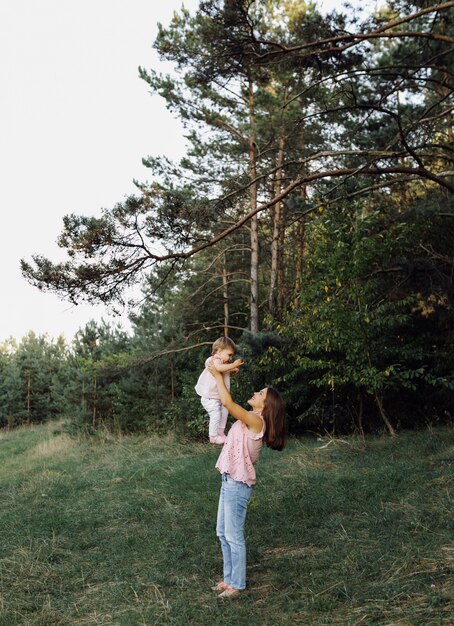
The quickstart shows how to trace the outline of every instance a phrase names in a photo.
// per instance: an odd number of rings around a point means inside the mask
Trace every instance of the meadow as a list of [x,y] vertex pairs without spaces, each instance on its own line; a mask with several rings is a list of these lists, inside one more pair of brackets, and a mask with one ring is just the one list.
[[207,444],[176,441],[171,437],[116,437],[102,434],[90,440],[69,437],[59,422],[0,433],[0,481],[1,499],[0,626],[114,625],[128,626],[172,624],[201,626],[230,625],[433,625],[454,623],[454,561],[452,492],[454,449],[454,430],[446,428],[401,433],[396,439],[382,437],[333,439],[327,436],[292,440],[282,453],[264,450],[258,465],[259,480],[249,509],[247,524],[248,558],[248,589],[234,600],[220,601],[209,587],[221,574],[221,555],[214,529],[219,485],[214,465],[219,450]]

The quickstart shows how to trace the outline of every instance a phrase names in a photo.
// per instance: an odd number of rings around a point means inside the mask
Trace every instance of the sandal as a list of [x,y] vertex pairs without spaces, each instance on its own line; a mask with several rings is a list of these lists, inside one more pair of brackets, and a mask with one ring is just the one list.
[[225,591],[228,587],[229,589],[229,585],[223,581],[218,581],[220,582],[215,583],[215,585],[211,587],[211,590],[219,592]]
[[231,598],[238,595],[241,591],[232,587],[228,585],[226,585],[226,587],[222,593],[217,597],[222,598]]

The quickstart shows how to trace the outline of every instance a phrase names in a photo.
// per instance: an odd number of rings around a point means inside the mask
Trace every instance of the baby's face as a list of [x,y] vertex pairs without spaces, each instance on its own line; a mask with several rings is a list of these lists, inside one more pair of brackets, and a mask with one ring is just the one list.
[[217,354],[222,358],[223,363],[229,363],[233,357],[234,355],[234,351],[230,348],[226,348],[224,349],[218,350]]

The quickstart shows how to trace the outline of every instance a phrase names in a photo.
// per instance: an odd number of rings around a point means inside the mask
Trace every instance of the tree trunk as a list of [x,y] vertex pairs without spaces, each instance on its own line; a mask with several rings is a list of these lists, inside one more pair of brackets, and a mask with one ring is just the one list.
[[[298,308],[299,304],[299,296],[301,292],[302,286],[303,263],[304,249],[305,227],[304,216],[302,216],[297,224],[297,239],[296,250],[295,279],[294,304],[295,308]],[[308,195],[307,192],[307,186],[303,185],[300,191],[300,195],[303,200],[307,200]],[[304,153],[305,143],[304,132],[301,133],[301,147],[302,153]],[[307,168],[305,168],[306,172]]]
[[173,359],[171,359],[170,364],[171,384],[171,401],[173,402],[175,398],[175,376]]
[[299,298],[302,288],[303,261],[304,245],[304,223],[301,218],[297,225],[297,229],[296,236],[297,237],[296,248],[295,278],[294,303],[294,307],[297,308],[299,307]]
[[363,395],[360,391],[358,394],[358,428],[360,435],[364,438],[363,418],[364,406]]
[[93,376],[92,382],[93,386],[93,399],[92,420],[92,424],[94,428],[96,427],[96,423],[97,415],[96,416],[97,408],[97,377],[95,373]]
[[224,336],[228,337],[229,319],[229,312],[228,289],[227,269],[226,264],[226,255],[224,252],[223,259],[222,277],[223,291],[223,298],[224,320]]
[[281,315],[284,310],[286,305],[285,282],[285,264],[284,260],[285,240],[285,205],[283,205],[281,211],[281,225],[279,237],[278,260],[278,273],[277,296],[277,303],[278,311]]
[[[255,333],[259,331],[258,298],[258,274],[259,254],[258,231],[258,219],[256,214],[251,219],[251,259],[250,282],[250,324],[251,332]],[[249,79],[249,118],[250,124],[249,147],[249,160],[250,180],[255,180],[257,173],[256,160],[257,156],[256,147],[255,127],[253,82]],[[257,207],[257,185],[255,182],[250,185],[250,208],[253,212]]]
[[31,422],[31,375],[29,372],[27,380],[27,424],[29,425]]
[[[271,246],[271,269],[270,278],[269,309],[273,318],[280,310],[279,303],[283,298],[278,296],[278,292],[283,292],[283,276],[281,276],[281,281],[278,281],[279,273],[282,273],[283,267],[281,249],[282,251],[283,236],[282,204],[280,200],[274,205],[273,226],[273,234]],[[282,169],[284,154],[285,138],[282,131],[278,143],[277,169],[274,190],[275,197],[280,194],[282,186]],[[278,289],[278,282],[281,282],[279,291]]]
[[[447,140],[451,145],[454,140],[453,117],[451,108],[447,114]],[[440,90],[442,96],[448,98],[451,90],[449,86],[449,74],[444,68],[441,73],[442,79],[442,83],[447,86],[443,86]],[[438,29],[441,35],[446,35],[447,28],[446,27],[448,18],[448,14],[442,14]]]
[[[389,434],[393,437],[397,434],[390,421],[384,409],[383,402],[383,395],[375,391],[373,395],[381,416],[388,430]],[[367,332],[363,324],[359,323],[359,328],[361,329],[364,336],[364,350],[366,354],[369,367],[372,369],[373,365],[371,356],[368,348],[369,340]],[[357,298],[358,310],[359,314],[362,309],[361,302],[359,296]]]
[[[302,278],[304,266],[303,264],[305,236],[305,227],[304,216],[300,218],[297,224],[297,229],[296,238],[297,236],[296,251],[295,278],[295,287],[294,304],[295,308],[298,308],[299,302],[299,297],[302,287]],[[301,196],[305,201],[307,198],[307,190],[305,185],[301,189]]]
[[377,393],[375,393],[375,400],[379,409],[380,414],[388,430],[389,434],[393,437],[397,434],[391,423],[384,410],[383,403],[383,399],[381,395]]

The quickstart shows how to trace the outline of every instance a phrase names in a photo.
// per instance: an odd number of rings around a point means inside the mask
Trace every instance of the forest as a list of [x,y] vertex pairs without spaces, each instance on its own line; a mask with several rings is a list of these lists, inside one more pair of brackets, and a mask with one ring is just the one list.
[[[21,262],[24,278],[37,288],[73,302],[106,303],[114,309],[129,306],[132,331],[104,323],[89,323],[70,341],[29,334],[20,340],[4,339],[0,351],[0,426],[11,428],[64,416],[72,430],[91,432],[103,427],[115,433],[173,431],[194,439],[205,437],[207,419],[193,388],[214,340],[223,334],[232,337],[245,364],[232,384],[236,400],[244,402],[252,390],[272,384],[284,394],[291,433],[370,433],[452,423],[454,412],[454,240],[453,45],[454,1],[435,4],[421,0],[387,0],[371,9],[346,5],[325,14],[316,3],[299,0],[202,0],[193,15],[183,7],[167,25],[160,25],[154,46],[168,69],[139,67],[139,76],[181,122],[186,138],[186,155],[177,163],[152,152],[142,158],[147,180],[135,181],[136,192],[96,216],[66,215],[58,242],[68,258],[59,264],[37,253]],[[140,297],[130,300],[140,285]]]

